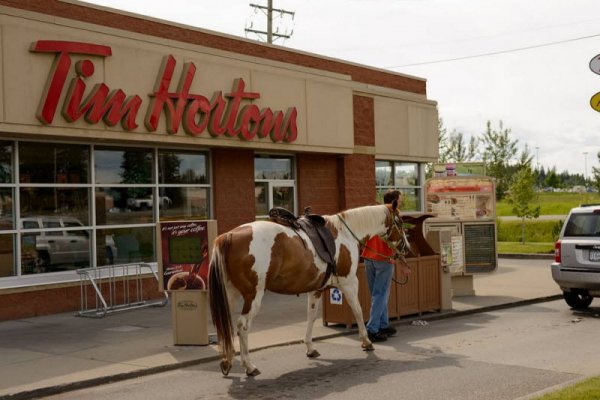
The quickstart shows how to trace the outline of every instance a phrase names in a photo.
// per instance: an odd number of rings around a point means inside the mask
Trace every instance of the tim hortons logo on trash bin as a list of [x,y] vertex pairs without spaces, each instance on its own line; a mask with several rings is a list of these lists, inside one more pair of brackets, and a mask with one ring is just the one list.
[[189,300],[185,300],[183,301],[179,301],[177,304],[177,308],[181,310],[193,310],[197,309],[198,306],[196,302]]
[[[176,91],[169,92],[177,60],[171,54],[164,58],[158,74],[154,90],[151,94],[144,121],[144,125],[149,132],[156,132],[164,111],[166,119],[166,129],[169,134],[177,134],[181,125],[188,135],[199,136],[206,130],[213,137],[238,137],[244,140],[269,137],[274,142],[294,142],[297,137],[297,109],[291,106],[287,111],[272,111],[270,107],[261,109],[251,101],[260,98],[259,92],[246,92],[243,78],[235,79],[230,93],[215,92],[210,100],[202,95],[189,93],[196,71],[196,66],[191,62],[185,63]],[[122,89],[112,89],[104,83],[95,84],[84,99],[87,87],[85,81],[94,74],[95,66],[91,58],[75,62],[74,69],[76,76],[71,79],[62,104],[61,113],[67,121],[73,122],[83,117],[89,124],[96,124],[102,119],[107,126],[114,126],[120,121],[124,130],[129,131],[138,128],[137,117],[143,102],[139,95],[127,95]],[[44,124],[52,124],[71,69],[72,55],[108,57],[112,55],[111,47],[107,46],[80,42],[40,40],[32,44],[30,51],[42,53],[54,53],[55,57],[36,116]]]

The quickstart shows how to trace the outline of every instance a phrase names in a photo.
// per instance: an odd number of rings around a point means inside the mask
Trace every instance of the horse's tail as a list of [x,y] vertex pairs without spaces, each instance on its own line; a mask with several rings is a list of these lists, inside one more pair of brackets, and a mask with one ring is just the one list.
[[225,270],[225,254],[228,247],[228,239],[225,235],[216,239],[213,249],[208,280],[209,286],[210,309],[213,323],[216,329],[218,341],[223,359],[228,361],[232,360],[235,352],[233,342],[233,328],[225,281],[226,277]]

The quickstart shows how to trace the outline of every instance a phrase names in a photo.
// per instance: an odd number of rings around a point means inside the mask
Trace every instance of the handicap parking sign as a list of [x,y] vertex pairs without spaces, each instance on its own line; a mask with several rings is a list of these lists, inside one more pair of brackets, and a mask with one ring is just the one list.
[[334,288],[330,289],[330,303],[332,304],[341,305],[343,304],[342,293],[338,288]]

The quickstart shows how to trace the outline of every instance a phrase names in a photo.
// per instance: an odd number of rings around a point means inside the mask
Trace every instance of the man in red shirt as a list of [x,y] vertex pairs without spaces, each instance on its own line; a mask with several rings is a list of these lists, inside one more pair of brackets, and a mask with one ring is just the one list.
[[[387,340],[387,336],[392,336],[396,334],[396,329],[390,326],[387,312],[390,287],[394,273],[396,261],[393,258],[395,251],[388,246],[377,234],[368,240],[362,253],[365,265],[368,284],[371,294],[371,299],[370,318],[366,325],[369,339],[373,342],[381,342]],[[384,204],[392,204],[394,200],[400,201],[401,193],[396,190],[384,194]],[[410,274],[410,269],[403,263],[401,267],[406,275]]]

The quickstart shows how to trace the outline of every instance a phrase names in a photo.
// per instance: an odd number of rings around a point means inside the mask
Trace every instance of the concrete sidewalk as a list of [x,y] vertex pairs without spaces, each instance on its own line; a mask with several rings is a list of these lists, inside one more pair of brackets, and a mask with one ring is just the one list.
[[[100,319],[74,317],[72,313],[0,322],[0,399],[22,399],[43,396],[83,387],[187,366],[219,358],[215,345],[203,346],[174,346],[171,319],[171,306],[159,308],[147,308],[113,314]],[[475,296],[454,297],[452,312],[431,313],[394,320],[393,324],[406,323],[415,319],[430,320],[486,310],[559,298],[561,291],[551,278],[550,260],[501,259],[495,273],[476,275],[474,279]],[[261,310],[253,324],[249,340],[250,348],[257,349],[290,343],[300,343],[305,334],[306,296],[284,296],[267,293]],[[315,323],[314,339],[350,334],[356,335],[356,329],[349,330],[342,326],[324,326],[320,323]]]

